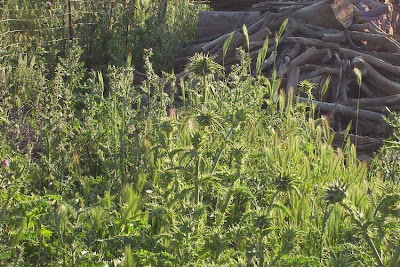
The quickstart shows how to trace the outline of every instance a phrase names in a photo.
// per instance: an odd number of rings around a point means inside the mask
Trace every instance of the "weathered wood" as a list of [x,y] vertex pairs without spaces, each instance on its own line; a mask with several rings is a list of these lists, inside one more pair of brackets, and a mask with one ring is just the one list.
[[329,103],[313,100],[301,97],[297,97],[296,99],[298,99],[300,103],[301,102],[307,103],[315,105],[317,109],[328,112],[335,108],[337,112],[339,112],[344,115],[348,116],[352,118],[357,118],[369,120],[375,122],[379,124],[387,124],[386,122],[383,118],[382,114],[361,109],[357,110],[358,109],[339,104]]
[[400,66],[396,66],[386,62],[376,57],[360,52],[344,48],[339,48],[338,50],[340,54],[345,55],[349,57],[353,57],[360,56],[364,59],[369,63],[373,65],[381,68],[387,71],[397,75],[400,75]]
[[300,71],[299,67],[295,66],[290,66],[288,70],[287,78],[286,91],[286,95],[290,95],[292,92],[294,97],[297,93],[297,87],[299,80]]
[[334,33],[327,32],[322,34],[322,38],[320,38],[324,41],[331,42],[344,43],[348,40],[347,39],[344,32],[342,31],[338,31]]
[[277,74],[278,77],[282,77],[287,73],[287,69],[289,64],[292,60],[293,58],[297,57],[300,51],[301,47],[302,46],[298,43],[297,43],[292,46],[288,47],[287,51],[285,51],[283,60],[280,63],[278,67]]
[[213,35],[198,39],[198,38],[195,39],[184,43],[183,48],[186,48],[195,45],[203,43],[206,43],[212,41],[221,36],[221,34],[216,34],[218,35]]
[[235,30],[240,27],[244,24],[248,26],[254,23],[260,19],[261,13],[258,11],[239,11],[235,12],[215,11],[200,11],[198,19],[197,30],[197,38],[203,38],[211,35],[224,34],[231,31]]
[[363,82],[362,82],[360,86],[360,88],[367,96],[375,98],[376,96],[368,86]]
[[316,56],[319,55],[319,50],[314,46],[313,46],[301,54],[291,61],[290,66],[290,67],[294,66],[298,66],[305,63],[310,61],[310,59],[315,59]]
[[189,60],[189,58],[187,57],[182,57],[175,59],[174,64],[174,68],[179,71],[183,69],[186,64]]
[[246,10],[250,8],[252,6],[258,3],[263,2],[263,0],[210,0],[209,4],[212,9],[215,10],[235,11]]
[[372,51],[368,51],[367,54],[369,54],[385,61],[392,64],[396,65],[400,65],[400,53],[382,52]]
[[388,14],[392,11],[392,7],[389,5],[382,5],[382,6],[366,11],[360,13],[361,18],[365,18],[365,20],[368,20],[368,18],[380,17],[380,16]]
[[396,94],[400,94],[400,84],[394,82],[390,80],[384,76],[374,69],[371,65],[366,62],[365,61],[365,65],[367,70],[367,75],[371,77],[377,84],[381,86],[380,89],[384,92],[390,95]]
[[327,48],[322,48],[324,49],[320,49],[322,57],[321,61],[322,63],[326,63],[332,59],[332,54],[331,50]]
[[248,28],[248,33],[250,36],[254,34],[260,30],[261,29],[265,28],[269,21],[270,17],[270,12],[264,12],[261,17],[258,21],[254,23],[250,26]]
[[304,24],[300,24],[302,25],[299,25],[297,31],[302,34],[308,37],[310,37],[316,39],[321,39],[322,37],[323,32],[318,30],[313,29],[309,27]]
[[362,42],[366,42],[367,45],[372,45],[374,51],[382,51],[396,53],[400,53],[400,44],[396,41],[390,38],[383,35],[364,32],[353,31],[349,33],[354,41],[355,40]]
[[366,6],[370,9],[380,8],[381,7],[385,5],[385,4],[378,2],[377,2],[373,0],[356,0],[351,2],[354,4],[359,4],[361,3]]
[[352,24],[353,12],[353,8],[351,2],[348,0],[333,0],[331,4],[327,1],[321,1],[311,5],[295,11],[291,16],[292,18],[300,20],[306,23],[329,28],[334,29],[341,29],[348,28]]
[[207,52],[216,46],[222,46],[225,41],[229,36],[231,34],[236,35],[234,34],[239,34],[238,31],[239,30],[235,30],[237,31],[229,32],[201,46],[201,50],[204,52]]
[[331,7],[335,16],[337,20],[344,28],[348,28],[352,24],[353,20],[353,6],[349,0],[333,0],[333,2],[331,5]]
[[363,108],[363,107],[368,106],[385,106],[396,105],[400,103],[400,94],[396,94],[398,95],[394,95],[382,97],[376,98],[378,97],[370,98],[350,99],[341,102],[339,103],[348,106],[356,106],[358,105]]
[[310,46],[314,46],[318,47],[327,48],[335,51],[339,50],[340,46],[339,44],[330,42],[326,42],[321,40],[311,38],[297,37],[288,37],[282,42],[297,43],[302,43],[303,45]]
[[318,71],[319,75],[324,74],[331,75],[339,75],[339,70],[338,68],[334,68],[323,66],[316,65],[312,64],[305,64],[300,67],[301,69],[302,70],[306,68],[309,69],[313,69],[317,71]]
[[367,31],[371,33],[382,34],[386,35],[386,33],[381,29],[374,24],[370,23],[363,23],[359,24],[354,24],[349,27],[348,30],[363,32],[363,31]]
[[273,65],[275,58],[275,51],[273,51],[267,59],[262,63],[261,70],[265,70],[266,69]]
[[313,69],[313,71],[301,74],[300,77],[300,81],[302,80],[311,79],[315,77],[322,76],[320,75],[325,74],[331,76],[336,75],[334,76],[339,75],[339,70],[340,69],[321,66],[310,64],[305,64],[300,67],[300,69],[303,73],[304,72],[308,69]]
[[305,6],[311,5],[315,3],[315,1],[306,1],[302,2],[294,1],[263,1],[263,2],[253,5],[250,9],[250,10],[261,11],[269,11],[271,10],[276,11],[280,9],[278,8],[285,7],[290,7],[301,8]]

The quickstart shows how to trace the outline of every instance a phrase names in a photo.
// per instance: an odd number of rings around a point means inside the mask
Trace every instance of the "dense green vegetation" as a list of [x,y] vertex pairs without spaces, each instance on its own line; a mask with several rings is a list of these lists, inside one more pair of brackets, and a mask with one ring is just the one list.
[[[87,72],[88,52],[77,43],[66,41],[62,46],[18,47],[1,60],[0,78],[0,173],[0,266],[330,266],[399,266],[400,248],[399,139],[396,133],[400,127],[399,116],[393,114],[389,119],[396,132],[369,166],[357,160],[355,147],[349,143],[336,150],[331,147],[333,134],[326,119],[320,119],[314,107],[303,104],[292,105],[283,94],[278,92],[279,79],[249,75],[251,68],[248,55],[242,50],[236,51],[242,63],[232,67],[232,72],[225,74],[223,68],[204,55],[196,55],[187,67],[188,79],[177,81],[173,75],[157,71],[170,66],[159,59],[166,52],[144,37],[150,50],[134,47],[118,52],[109,44],[101,44],[118,57],[94,64],[95,70]],[[141,85],[133,86],[134,67],[142,64],[149,79]],[[183,30],[179,21],[172,20],[176,13],[166,13],[166,19],[156,24]],[[159,14],[143,17],[143,25],[133,20],[132,27],[146,29]],[[196,8],[182,2],[187,7],[179,10],[194,13]],[[113,42],[122,41],[117,32],[110,32]]]

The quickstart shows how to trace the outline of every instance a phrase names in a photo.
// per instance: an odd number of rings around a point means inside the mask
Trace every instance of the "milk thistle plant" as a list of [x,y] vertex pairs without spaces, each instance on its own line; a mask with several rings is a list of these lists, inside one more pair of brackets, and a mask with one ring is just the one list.
[[212,57],[208,55],[201,53],[196,53],[190,60],[190,62],[186,70],[192,78],[200,78],[202,90],[201,89],[202,97],[202,102],[204,106],[207,103],[210,89],[209,86],[211,80],[216,75],[221,74],[223,67],[220,65],[214,62]]

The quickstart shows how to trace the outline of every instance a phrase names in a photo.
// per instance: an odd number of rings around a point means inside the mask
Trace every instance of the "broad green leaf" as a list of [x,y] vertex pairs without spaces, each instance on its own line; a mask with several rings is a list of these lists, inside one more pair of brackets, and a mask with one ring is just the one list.
[[40,235],[44,237],[50,237],[53,233],[53,232],[47,229],[41,229],[40,231]]

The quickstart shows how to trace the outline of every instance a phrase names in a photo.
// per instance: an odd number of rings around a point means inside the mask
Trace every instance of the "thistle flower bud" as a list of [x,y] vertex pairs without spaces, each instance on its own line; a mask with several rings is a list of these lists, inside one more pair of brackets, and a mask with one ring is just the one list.
[[337,182],[327,187],[329,188],[325,191],[325,195],[324,198],[328,203],[329,204],[333,204],[341,202],[347,197],[347,191],[348,185],[342,182]]
[[5,158],[2,162],[2,166],[8,168],[10,165],[10,161],[6,159]]
[[279,175],[274,181],[275,186],[276,190],[283,192],[285,192],[289,191],[293,188],[294,184],[294,181],[290,176],[286,175]]

